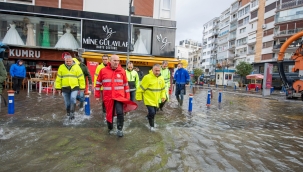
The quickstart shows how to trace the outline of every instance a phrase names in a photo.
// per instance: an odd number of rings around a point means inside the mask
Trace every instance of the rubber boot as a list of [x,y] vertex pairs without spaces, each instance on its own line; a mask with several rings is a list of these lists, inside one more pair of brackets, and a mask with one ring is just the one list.
[[123,137],[123,130],[122,132],[124,120],[122,119],[117,119],[117,130],[118,128],[117,135],[119,137]]
[[107,121],[108,133],[108,134],[112,134],[113,130],[113,123],[111,123]]
[[179,105],[180,105],[180,100],[179,96],[177,96],[177,100]]
[[71,104],[70,109],[70,115],[69,119],[72,120],[75,118],[74,115],[75,108],[76,104]]
[[83,106],[84,102],[80,102],[79,107],[79,108],[83,108]]
[[153,131],[151,132],[155,131],[154,126],[154,119],[149,119],[150,129],[150,131]]
[[68,106],[66,110],[67,112],[67,116],[70,116],[70,106]]

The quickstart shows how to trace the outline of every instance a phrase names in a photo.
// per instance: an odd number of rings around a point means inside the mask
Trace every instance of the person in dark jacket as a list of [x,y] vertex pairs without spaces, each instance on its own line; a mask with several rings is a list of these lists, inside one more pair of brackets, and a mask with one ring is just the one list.
[[6,48],[10,48],[4,44],[1,41],[0,44],[0,100],[1,98],[3,88],[3,84],[7,77],[7,74],[6,69],[3,63],[3,61],[5,50]]
[[137,71],[139,78],[140,81],[143,79],[144,75],[142,71],[139,71],[141,70],[137,67],[136,66],[135,71]]
[[179,104],[179,106],[182,106],[183,104],[183,98],[186,93],[186,88],[185,86],[189,84],[190,78],[188,72],[183,68],[183,64],[181,63],[179,63],[178,66],[178,68],[175,73],[173,82],[176,86],[175,91],[175,95]]
[[[93,91],[92,90],[92,78],[88,69],[86,65],[83,63],[81,58],[77,56],[74,60],[76,64],[78,64],[80,67],[84,75],[85,83],[86,87],[87,85],[86,81],[87,82],[86,78],[88,78],[89,88],[89,92]],[[80,102],[79,107],[82,108],[83,108],[83,106],[85,99],[84,92],[79,92],[81,93],[77,96],[77,100],[81,101]]]
[[22,60],[18,60],[15,65],[14,63],[10,68],[10,74],[12,78],[13,84],[13,90],[14,90],[16,94],[20,94],[19,93],[23,80],[26,76],[26,70]]

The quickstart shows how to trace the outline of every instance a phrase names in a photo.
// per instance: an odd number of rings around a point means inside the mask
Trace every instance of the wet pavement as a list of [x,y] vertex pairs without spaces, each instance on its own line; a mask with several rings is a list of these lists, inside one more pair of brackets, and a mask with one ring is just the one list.
[[101,106],[91,97],[91,116],[86,116],[82,111],[77,111],[75,120],[69,121],[65,115],[63,96],[40,94],[33,92],[28,95],[25,90],[15,97],[15,115],[7,115],[7,108],[2,106],[0,118],[0,171],[8,172],[13,171],[284,171],[302,171],[303,165],[303,126],[302,101],[286,100],[283,95],[277,94],[266,99],[253,96],[259,94],[239,92],[231,90],[224,91],[221,105],[217,104],[218,90],[213,89],[213,97],[210,108],[206,108],[206,101],[207,89],[198,88],[193,101],[194,105],[192,114],[187,112],[188,96],[186,96],[183,107],[179,108],[173,96],[162,112],[156,114],[156,132],[150,132],[145,117],[148,112],[140,101],[138,110],[125,117],[124,138],[119,138],[115,135],[108,135],[106,125],[101,114]]

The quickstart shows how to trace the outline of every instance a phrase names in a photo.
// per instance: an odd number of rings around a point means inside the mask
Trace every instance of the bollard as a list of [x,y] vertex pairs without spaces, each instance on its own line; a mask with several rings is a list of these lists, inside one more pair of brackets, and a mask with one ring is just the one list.
[[234,90],[236,90],[236,84],[234,87]]
[[246,84],[246,93],[248,90],[248,86]]
[[213,93],[211,88],[210,90],[211,96],[211,100],[213,97]]
[[192,104],[193,98],[193,94],[189,94],[189,99],[188,112],[192,112]]
[[218,98],[218,103],[221,103],[222,101],[222,92],[220,90]]
[[9,90],[8,93],[8,115],[14,115],[15,110],[14,103],[14,93],[16,93],[12,90]]
[[209,87],[210,87],[209,83],[208,86]]
[[85,113],[88,117],[90,114],[90,106],[89,93],[85,93]]
[[216,83],[216,88],[218,88],[218,85]]
[[271,87],[270,94],[272,94],[274,90],[274,87]]
[[259,91],[259,87],[257,85],[256,90],[257,93]]
[[224,90],[226,90],[226,85],[224,85]]
[[207,97],[207,102],[206,106],[209,107],[210,107],[211,101],[211,93],[209,89]]

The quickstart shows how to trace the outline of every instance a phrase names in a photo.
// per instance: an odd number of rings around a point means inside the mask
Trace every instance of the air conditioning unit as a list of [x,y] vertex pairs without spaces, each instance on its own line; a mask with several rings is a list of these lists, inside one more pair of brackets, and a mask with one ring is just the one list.
[[265,23],[264,25],[263,23],[262,28],[265,29],[267,25]]

